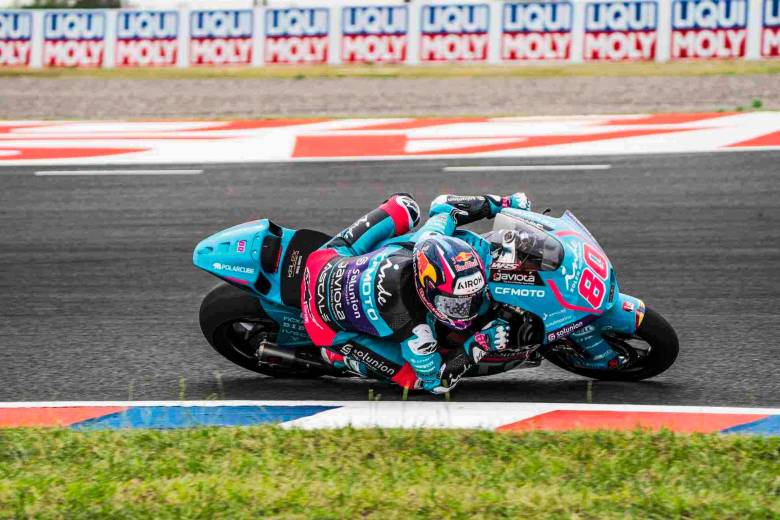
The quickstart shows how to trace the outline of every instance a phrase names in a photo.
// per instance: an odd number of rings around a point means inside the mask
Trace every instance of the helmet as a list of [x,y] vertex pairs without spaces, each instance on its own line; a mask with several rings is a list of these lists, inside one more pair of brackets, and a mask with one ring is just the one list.
[[467,243],[457,238],[440,235],[434,235],[415,244],[413,252],[414,262],[415,285],[419,297],[430,312],[447,326],[457,329],[466,329],[477,316],[484,301],[486,284],[485,269],[479,254]]

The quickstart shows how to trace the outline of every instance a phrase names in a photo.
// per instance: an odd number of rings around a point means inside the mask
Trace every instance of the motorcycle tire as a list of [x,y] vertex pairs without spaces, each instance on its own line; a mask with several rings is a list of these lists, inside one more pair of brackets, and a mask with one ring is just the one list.
[[630,365],[624,369],[591,369],[574,366],[562,352],[551,349],[544,353],[545,358],[561,368],[573,373],[598,380],[611,381],[638,381],[657,376],[669,368],[675,361],[679,352],[679,343],[676,333],[669,323],[658,313],[648,307],[645,312],[645,316],[636,333],[636,338],[640,339],[647,343],[650,347],[649,353],[635,364]]
[[320,370],[312,369],[277,367],[266,365],[259,365],[254,354],[256,348],[251,345],[245,329],[242,334],[240,323],[258,324],[266,328],[268,333],[276,333],[278,326],[264,311],[258,298],[245,291],[225,283],[221,283],[213,288],[204,298],[201,304],[199,315],[200,326],[204,336],[212,347],[221,355],[238,366],[265,375],[277,378],[315,378],[324,374]]

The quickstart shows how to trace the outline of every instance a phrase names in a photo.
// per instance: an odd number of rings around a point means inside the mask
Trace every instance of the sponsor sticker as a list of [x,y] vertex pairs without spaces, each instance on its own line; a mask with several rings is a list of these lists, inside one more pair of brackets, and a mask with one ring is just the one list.
[[421,62],[448,62],[455,61],[464,62],[483,61],[487,60],[489,20],[489,8],[487,4],[438,4],[423,6],[421,16],[420,56]]
[[658,5],[656,1],[626,1],[624,2],[599,2],[586,4],[585,29],[583,55],[585,60],[607,60],[612,61],[635,60],[653,60],[656,56]]
[[399,265],[394,263],[388,258],[379,266],[376,278],[376,301],[381,310],[388,302],[391,297],[392,299],[392,294],[386,287],[385,283],[387,274],[389,270],[399,271]]
[[522,267],[522,263],[502,262],[492,262],[490,266],[492,271],[493,269],[498,270],[502,270],[511,271],[520,270]]
[[468,295],[477,293],[483,289],[485,285],[485,282],[481,272],[477,272],[468,276],[458,278],[455,283],[453,294],[460,296],[463,295]]
[[0,67],[6,67],[25,66],[30,64],[32,25],[32,15],[28,12],[0,12]]
[[673,0],[672,8],[671,58],[694,58],[711,59],[744,57],[746,48],[748,5],[747,0]]
[[513,296],[520,297],[544,298],[547,292],[543,289],[531,289],[525,288],[503,287],[499,286],[492,289],[494,294],[499,295]]
[[362,345],[351,343],[347,343],[339,347],[339,352],[346,358],[350,358],[362,362],[370,369],[375,372],[387,377],[391,377],[395,375],[401,367],[385,358],[378,355]]
[[764,0],[763,5],[762,30],[761,37],[761,55],[764,57],[776,57],[780,56],[780,0]]
[[472,253],[466,252],[460,252],[454,257],[452,259],[454,263],[454,267],[457,272],[460,272],[468,269],[472,269],[478,267],[479,263]]
[[239,240],[237,243],[236,248],[236,252],[239,253],[243,253],[246,251],[246,247],[247,241],[245,240]]
[[362,6],[358,7],[345,7],[342,11],[342,44],[341,53],[342,61],[349,63],[400,63],[406,60],[407,46],[408,10],[406,6]]
[[179,22],[178,13],[174,11],[118,11],[117,18],[116,67],[136,67],[173,66],[177,63],[178,43],[178,26]]
[[99,67],[103,65],[105,45],[105,14],[101,12],[69,11],[51,11],[45,13],[44,20],[43,65],[51,67]]
[[503,60],[512,61],[537,60],[568,60],[571,52],[571,35],[573,8],[571,2],[524,2],[520,3],[504,3],[502,13],[501,56]]
[[250,274],[254,274],[255,270],[254,268],[234,265],[217,262],[212,263],[212,268],[216,270],[228,271],[237,273]]
[[252,59],[253,15],[252,10],[198,10],[192,12],[190,16],[190,64],[195,65],[235,65],[250,64]]
[[547,334],[547,342],[550,343],[557,341],[566,337],[592,322],[595,318],[595,316],[589,316],[576,321],[568,325],[566,325],[556,330],[552,331]]
[[544,283],[537,272],[527,271],[508,271],[491,269],[491,280],[494,282],[518,285],[527,285],[544,286]]
[[265,16],[265,63],[299,64],[306,63],[326,63],[328,58],[329,9],[325,8],[285,8],[283,9],[267,9]]

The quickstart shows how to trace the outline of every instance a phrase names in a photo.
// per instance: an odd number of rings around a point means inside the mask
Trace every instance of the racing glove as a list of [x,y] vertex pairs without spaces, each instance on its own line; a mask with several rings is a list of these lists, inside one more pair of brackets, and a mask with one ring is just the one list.
[[507,348],[510,328],[509,323],[502,319],[498,318],[484,325],[480,331],[475,334],[464,343],[464,348],[467,354],[474,363],[478,363],[487,352],[494,351],[502,351]]
[[429,216],[445,213],[452,213],[458,225],[467,224],[485,218],[491,219],[503,208],[510,208],[530,210],[532,205],[524,193],[519,192],[508,196],[502,196],[487,194],[483,195],[463,196],[445,194],[437,197],[432,201],[429,212]]
[[508,346],[509,328],[509,323],[501,319],[497,319],[488,323],[477,333],[464,343],[464,350],[451,354],[443,361],[436,379],[430,378],[423,379],[423,388],[434,394],[440,394],[447,393],[452,390],[471,367],[480,361],[488,351],[502,351]]
[[438,378],[434,381],[423,381],[423,388],[434,394],[442,394],[450,392],[458,383],[472,365],[465,352],[459,351],[454,354],[452,354],[444,361],[438,374]]

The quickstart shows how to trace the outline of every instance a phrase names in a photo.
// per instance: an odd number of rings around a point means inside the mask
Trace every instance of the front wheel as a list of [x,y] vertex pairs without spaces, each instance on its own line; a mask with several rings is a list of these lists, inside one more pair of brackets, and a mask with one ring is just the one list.
[[662,316],[651,308],[647,308],[643,320],[634,337],[603,336],[612,348],[622,356],[628,357],[629,361],[625,367],[616,369],[593,369],[577,366],[572,361],[572,349],[565,346],[572,340],[567,340],[560,346],[555,346],[543,354],[547,359],[559,367],[576,374],[595,379],[609,381],[637,381],[657,376],[669,368],[677,358],[679,351],[679,341],[673,328]]

